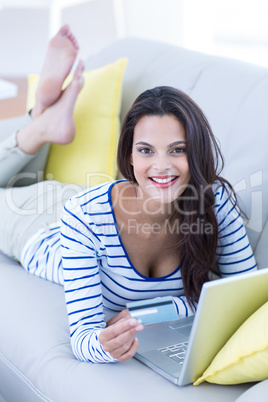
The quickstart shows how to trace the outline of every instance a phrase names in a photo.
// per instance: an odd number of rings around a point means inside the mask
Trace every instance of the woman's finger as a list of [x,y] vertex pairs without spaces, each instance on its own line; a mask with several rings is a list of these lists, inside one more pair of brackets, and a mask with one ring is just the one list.
[[127,331],[123,332],[114,338],[108,341],[106,341],[103,345],[103,349],[108,352],[111,353],[115,358],[114,353],[117,355],[120,355],[124,353],[129,349],[130,345],[132,342],[135,335],[142,330],[143,330],[144,326],[140,324],[135,327],[131,328]]
[[118,361],[120,362],[124,362],[130,359],[134,356],[137,351],[139,344],[138,340],[135,336],[131,345],[131,346],[128,351],[127,351],[117,358]]
[[119,313],[117,314],[109,320],[108,320],[106,324],[107,326],[107,327],[114,324],[120,320],[123,319],[129,319],[131,318],[129,313],[128,309],[125,309],[123,310]]
[[120,347],[109,352],[113,358],[120,359],[120,357],[129,351],[132,345],[134,339],[133,335],[127,342],[122,345],[120,345]]
[[102,330],[99,336],[99,342],[103,344],[116,338],[120,335],[130,330],[134,330],[133,335],[135,332],[135,328],[139,325],[137,321],[137,320],[132,318],[132,319],[127,320],[123,319],[120,320],[114,324],[109,326]]

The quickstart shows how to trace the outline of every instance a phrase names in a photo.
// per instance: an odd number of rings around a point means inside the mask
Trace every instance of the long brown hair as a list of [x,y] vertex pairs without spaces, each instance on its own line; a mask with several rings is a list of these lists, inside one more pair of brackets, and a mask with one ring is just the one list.
[[[180,226],[191,228],[195,225],[199,225],[199,231],[190,230],[178,237],[177,245],[179,250],[181,274],[186,298],[191,305],[198,301],[203,283],[209,280],[209,271],[215,272],[219,274],[215,258],[218,241],[218,225],[214,210],[215,198],[212,186],[215,182],[225,187],[229,193],[234,193],[231,185],[219,175],[223,168],[223,158],[218,144],[213,134],[210,126],[204,114],[197,104],[186,94],[172,87],[162,86],[145,91],[137,98],[124,119],[118,146],[117,160],[119,169],[125,178],[136,184],[133,168],[130,162],[131,158],[134,129],[138,121],[144,116],[156,116],[171,115],[176,117],[184,127],[186,135],[186,151],[191,177],[189,184],[183,193],[183,197],[179,197],[176,201],[177,205],[176,212]],[[186,213],[178,213],[182,210]]]

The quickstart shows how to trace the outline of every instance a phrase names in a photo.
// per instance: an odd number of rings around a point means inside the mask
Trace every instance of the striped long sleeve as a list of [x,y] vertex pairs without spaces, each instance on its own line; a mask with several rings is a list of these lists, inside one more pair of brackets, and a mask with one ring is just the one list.
[[242,219],[237,209],[236,201],[231,197],[232,201],[231,201],[225,188],[221,186],[217,190],[215,196],[216,200],[215,205],[215,211],[218,222],[219,232],[218,246],[216,254],[217,259],[220,270],[223,277],[246,272],[257,269],[256,263],[253,254]]
[[62,255],[63,273],[66,304],[69,319],[71,343],[73,352],[78,359],[83,361],[98,362],[107,362],[116,361],[110,355],[104,351],[98,340],[98,336],[101,330],[105,327],[103,307],[102,289],[99,268],[99,263],[97,258],[99,249],[101,249],[101,242],[90,226],[85,223],[80,217],[82,215],[80,206],[77,202],[77,198],[66,202],[62,216],[62,226],[61,235]]

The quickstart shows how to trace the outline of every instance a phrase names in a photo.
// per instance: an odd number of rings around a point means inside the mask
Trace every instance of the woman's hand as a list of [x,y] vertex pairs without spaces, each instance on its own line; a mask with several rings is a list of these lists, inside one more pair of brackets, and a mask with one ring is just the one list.
[[111,319],[107,323],[107,327],[103,330],[101,332],[99,336],[99,340],[102,345],[104,351],[109,352],[112,357],[116,358],[119,362],[123,362],[128,360],[134,356],[138,348],[138,340],[134,335],[142,330],[143,330],[144,326],[138,323],[136,319],[131,318],[127,309],[125,309]]

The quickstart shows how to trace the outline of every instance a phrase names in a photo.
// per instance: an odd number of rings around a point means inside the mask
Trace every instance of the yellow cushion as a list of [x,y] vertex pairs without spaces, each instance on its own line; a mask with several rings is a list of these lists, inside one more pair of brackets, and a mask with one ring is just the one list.
[[[101,68],[84,73],[84,86],[78,97],[74,111],[74,116],[76,127],[76,136],[73,142],[67,145],[63,145],[51,144],[45,174],[46,178],[74,184],[92,186],[115,179],[118,173],[116,159],[117,146],[120,128],[120,122],[119,118],[121,106],[121,101],[122,79],[127,62],[127,58],[122,58],[113,63]],[[29,110],[34,106],[36,89],[38,84],[39,76],[35,75],[28,76],[28,92],[27,109]],[[63,86],[64,89],[72,77],[68,77]]]
[[236,384],[240,383],[260,381],[268,378],[268,301],[246,320],[242,325],[229,340],[216,356],[208,368],[198,380],[193,385],[198,385],[204,381],[220,384]]

